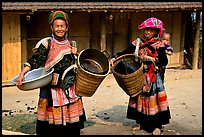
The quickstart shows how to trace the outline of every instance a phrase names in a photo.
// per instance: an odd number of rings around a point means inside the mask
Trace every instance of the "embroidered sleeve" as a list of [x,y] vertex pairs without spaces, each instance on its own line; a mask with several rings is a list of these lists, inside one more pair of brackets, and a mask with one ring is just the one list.
[[132,44],[129,45],[131,46],[129,46],[124,50],[113,55],[112,58],[115,57],[115,58],[125,54],[133,54],[135,50],[136,47]]
[[45,61],[46,61],[49,50],[50,49],[48,49],[42,44],[41,43],[34,53],[30,59],[26,61],[28,62],[25,63],[25,65],[28,64],[31,66],[31,69],[35,69],[40,67],[44,65]]
[[135,47],[137,43],[137,39],[136,39],[132,42],[132,43]]
[[24,67],[29,66],[31,69],[31,65],[27,62],[25,62],[24,65]]

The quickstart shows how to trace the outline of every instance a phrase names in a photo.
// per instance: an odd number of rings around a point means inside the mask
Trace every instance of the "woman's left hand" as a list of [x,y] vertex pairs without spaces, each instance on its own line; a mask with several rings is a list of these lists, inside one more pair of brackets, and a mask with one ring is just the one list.
[[77,54],[77,48],[76,47],[73,47],[72,46],[71,51],[73,54]]

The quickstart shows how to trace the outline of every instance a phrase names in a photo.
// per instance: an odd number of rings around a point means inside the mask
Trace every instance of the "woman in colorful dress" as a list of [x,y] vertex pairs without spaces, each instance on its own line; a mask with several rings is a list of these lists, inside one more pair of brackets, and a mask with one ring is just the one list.
[[160,135],[161,131],[162,125],[168,124],[171,117],[165,89],[158,71],[157,65],[159,61],[157,57],[157,51],[160,46],[162,46],[162,42],[160,41],[160,37],[164,29],[163,26],[163,22],[155,17],[151,17],[146,20],[138,26],[138,29],[144,29],[144,34],[142,38],[138,38],[133,41],[130,46],[129,46],[124,50],[113,55],[112,59],[110,60],[110,64],[113,65],[114,60],[118,57],[125,54],[134,54],[138,56],[144,65],[144,81],[145,79],[143,90],[140,94],[134,97],[130,97],[127,112],[127,118],[136,120],[137,125],[133,130],[135,131],[143,129],[153,133],[153,135]]
[[[76,77],[75,69],[71,69],[70,71],[66,71],[70,66],[74,66],[76,60],[75,55],[77,52],[77,48],[71,45],[71,44],[67,38],[67,34],[69,26],[69,17],[65,12],[61,11],[54,11],[49,16],[49,24],[52,31],[52,36],[44,38],[37,43],[33,51],[34,52],[31,58],[24,63],[24,68],[20,74],[20,76],[17,81],[15,85],[21,85],[24,79],[24,75],[29,71],[40,67],[44,67],[46,71],[54,68],[53,77],[52,81],[46,86],[40,88],[40,92],[38,105],[37,110],[37,116],[36,135],[80,135],[80,130],[84,128],[84,123],[86,119],[85,113],[83,105],[82,98],[75,94],[75,75]],[[62,76],[65,77],[61,80]]]

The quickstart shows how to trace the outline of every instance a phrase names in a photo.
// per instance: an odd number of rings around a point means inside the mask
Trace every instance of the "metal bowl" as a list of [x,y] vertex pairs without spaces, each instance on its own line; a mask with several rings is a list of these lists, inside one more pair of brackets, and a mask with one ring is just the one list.
[[79,60],[80,66],[85,70],[95,74],[106,74],[108,72],[109,68],[109,63],[108,59],[104,53],[99,51],[100,50],[92,49],[86,49],[82,51],[81,51],[78,58]]
[[[34,69],[30,71],[25,74],[25,79],[22,83],[22,85],[16,87],[20,88],[19,89],[24,91],[31,90],[42,87],[50,83],[52,79],[52,73],[54,70],[54,68],[50,69],[52,70],[47,71],[46,72],[44,68],[37,68],[39,69]],[[19,75],[16,76],[10,81],[14,84],[16,84],[16,80],[18,79]]]

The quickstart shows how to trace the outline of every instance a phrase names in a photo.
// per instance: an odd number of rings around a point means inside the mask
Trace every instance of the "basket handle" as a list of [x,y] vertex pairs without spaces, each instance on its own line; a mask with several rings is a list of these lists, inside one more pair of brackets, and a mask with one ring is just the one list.
[[108,59],[111,57],[110,52],[109,52],[106,50],[102,51],[102,52],[107,58]]
[[124,58],[126,56],[132,56],[133,55],[134,57],[134,54],[125,54],[123,55],[122,55],[116,58],[114,61],[115,62],[121,59],[122,58]]

